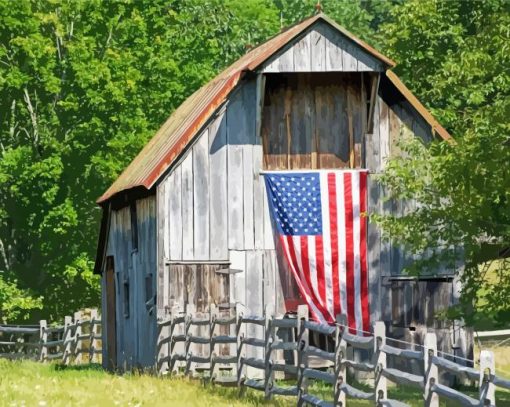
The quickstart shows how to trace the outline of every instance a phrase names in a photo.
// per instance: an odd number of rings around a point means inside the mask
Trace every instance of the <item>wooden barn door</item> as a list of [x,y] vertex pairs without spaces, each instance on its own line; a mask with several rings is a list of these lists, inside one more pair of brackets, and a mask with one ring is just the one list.
[[106,313],[107,323],[106,327],[107,333],[107,354],[108,352],[107,368],[111,370],[115,369],[117,365],[117,347],[116,340],[117,342],[116,327],[116,292],[115,281],[114,256],[108,256],[106,260],[106,286],[107,308]]

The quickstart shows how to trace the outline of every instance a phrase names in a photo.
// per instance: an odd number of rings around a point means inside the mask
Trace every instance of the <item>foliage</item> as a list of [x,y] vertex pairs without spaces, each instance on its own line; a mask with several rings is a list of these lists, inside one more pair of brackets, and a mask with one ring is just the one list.
[[409,271],[422,272],[437,269],[439,262],[459,267],[458,260],[464,260],[464,268],[460,274],[463,285],[461,306],[449,310],[450,316],[463,316],[469,324],[489,319],[497,325],[510,321],[510,263],[501,260],[492,269],[490,263],[482,264],[498,257],[500,251],[510,246],[510,128],[508,121],[510,110],[510,77],[509,72],[510,16],[508,3],[500,1],[478,2],[448,1],[411,1],[394,8],[392,14],[394,21],[382,26],[382,35],[387,38],[388,52],[400,62],[398,69],[427,104],[435,107],[436,117],[451,130],[456,139],[455,143],[435,143],[427,148],[415,140],[404,142],[401,146],[403,154],[390,160],[387,171],[382,178],[393,199],[414,200],[418,203],[413,211],[402,218],[386,217],[378,219],[389,236],[422,259],[411,266]]
[[[280,24],[279,7],[271,1],[211,0],[103,1],[71,2],[59,1],[0,0],[0,150],[0,271],[6,278],[44,298],[44,317],[54,319],[81,307],[96,305],[99,301],[99,282],[92,270],[100,212],[93,203],[136,154],[171,112],[190,94],[219,71],[245,52],[247,47],[261,42],[278,31]],[[307,6],[286,17],[286,24],[311,14],[312,8]],[[35,320],[39,315],[35,309],[31,315]],[[342,7],[335,4],[334,9],[340,12]]]
[[4,281],[0,275],[0,323],[4,323],[8,321],[17,319],[21,316],[26,318],[28,315],[27,311],[35,309],[42,309],[42,298],[35,298],[32,296],[25,290],[19,289],[16,281],[10,282]]
[[[316,0],[130,0],[71,2],[60,0],[0,0],[0,265],[2,309],[17,309],[7,318],[40,317],[55,319],[80,307],[97,306],[99,299],[99,280],[92,273],[100,212],[93,202],[119,174],[175,108],[196,89],[253,46],[276,34],[281,28],[314,14]],[[438,118],[459,139],[458,146],[437,145],[428,150],[418,150],[416,160],[397,159],[389,168],[410,189],[394,193],[430,199],[424,192],[432,186],[440,206],[425,218],[418,210],[415,217],[384,224],[393,236],[418,250],[438,232],[443,240],[459,231],[455,240],[445,240],[445,246],[462,245],[467,256],[475,256],[479,232],[503,243],[508,235],[484,225],[506,225],[507,175],[505,171],[509,78],[508,3],[501,0],[480,2],[450,1],[322,0],[325,13],[399,62],[398,72],[427,105],[433,107]],[[422,223],[433,217],[444,224],[452,224],[450,233],[431,231]],[[415,185],[413,177],[431,173],[435,176]],[[471,295],[482,285],[479,273]],[[44,308],[39,312],[39,298],[44,298]],[[28,301],[14,306],[19,296]],[[468,258],[466,270],[474,263]],[[11,294],[15,287],[21,295]],[[407,233],[414,227],[418,234]]]

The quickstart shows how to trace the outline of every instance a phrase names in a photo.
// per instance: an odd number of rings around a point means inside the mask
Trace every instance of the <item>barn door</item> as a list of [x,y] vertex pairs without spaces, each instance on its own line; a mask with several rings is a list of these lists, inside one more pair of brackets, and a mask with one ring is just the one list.
[[106,288],[107,308],[106,312],[107,322],[106,328],[107,334],[107,368],[111,370],[115,369],[117,365],[117,358],[116,343],[117,339],[116,330],[116,298],[115,277],[114,260],[113,256],[108,256],[106,260]]

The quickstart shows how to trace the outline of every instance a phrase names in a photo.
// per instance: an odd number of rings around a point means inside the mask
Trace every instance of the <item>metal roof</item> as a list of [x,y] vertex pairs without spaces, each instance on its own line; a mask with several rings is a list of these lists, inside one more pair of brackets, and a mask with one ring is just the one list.
[[[102,196],[96,202],[102,204],[120,192],[140,187],[150,189],[182,152],[215,111],[226,99],[229,94],[239,82],[245,72],[256,70],[260,65],[315,23],[320,20],[324,21],[339,31],[376,58],[383,62],[388,67],[392,67],[396,64],[323,14],[319,14],[302,21],[275,36],[246,54],[208,83],[194,93],[176,109],[154,136]],[[388,77],[422,115],[440,135],[449,135],[432,117],[421,104],[391,71],[387,71]]]

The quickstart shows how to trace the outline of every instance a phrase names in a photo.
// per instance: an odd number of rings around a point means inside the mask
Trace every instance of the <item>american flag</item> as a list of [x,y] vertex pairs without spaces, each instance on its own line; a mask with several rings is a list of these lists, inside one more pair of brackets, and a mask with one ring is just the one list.
[[367,232],[366,219],[363,215],[367,210],[367,172],[360,170],[319,170],[298,172],[270,172],[265,174],[266,186],[272,219],[285,257],[303,298],[309,307],[313,318],[321,322],[333,323],[337,314],[347,315],[347,323],[351,333],[362,333],[370,330],[367,257]]

